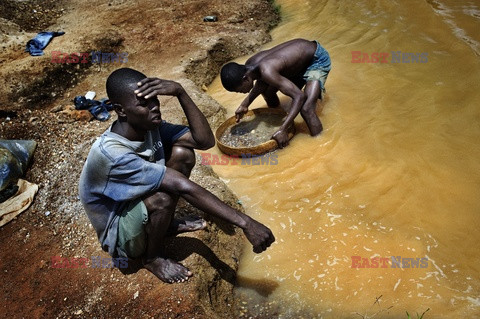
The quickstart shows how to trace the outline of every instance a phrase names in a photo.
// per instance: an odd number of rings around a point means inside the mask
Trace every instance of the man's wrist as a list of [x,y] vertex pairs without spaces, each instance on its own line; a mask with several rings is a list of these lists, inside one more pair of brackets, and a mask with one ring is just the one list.
[[185,97],[183,96],[187,95],[186,91],[181,84],[177,83],[175,84],[177,84],[176,95],[178,98]]
[[238,214],[240,218],[237,226],[243,230],[247,228],[249,221],[249,216],[240,212],[238,212]]

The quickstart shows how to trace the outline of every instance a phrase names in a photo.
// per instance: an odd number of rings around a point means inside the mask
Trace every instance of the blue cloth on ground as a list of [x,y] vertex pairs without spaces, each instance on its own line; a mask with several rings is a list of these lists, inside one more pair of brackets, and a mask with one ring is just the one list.
[[107,98],[101,99],[100,101],[88,99],[83,96],[76,96],[74,99],[74,105],[77,110],[89,110],[90,112],[97,120],[104,121],[108,120],[110,117],[109,111],[113,110],[113,106]]
[[53,37],[61,36],[62,35],[66,33],[61,31],[59,32],[42,32],[38,33],[35,37],[27,42],[25,51],[30,53],[30,55],[35,56],[40,56],[44,54],[43,49],[49,44]]

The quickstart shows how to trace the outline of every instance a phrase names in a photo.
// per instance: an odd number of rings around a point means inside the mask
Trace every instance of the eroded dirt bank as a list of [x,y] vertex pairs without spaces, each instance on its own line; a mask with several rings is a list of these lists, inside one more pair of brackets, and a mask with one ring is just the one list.
[[[218,72],[220,65],[234,57],[251,52],[270,39],[268,30],[278,18],[267,0],[227,1],[157,1],[149,0],[133,2],[120,0],[85,2],[77,0],[63,1],[21,1],[7,0],[0,4],[0,35],[3,47],[0,56],[0,73],[3,81],[0,85],[0,137],[7,139],[34,139],[38,144],[33,163],[25,178],[39,185],[40,189],[32,206],[17,218],[0,229],[0,270],[3,275],[1,313],[6,317],[61,317],[220,318],[234,317],[232,291],[242,242],[240,233],[227,226],[210,221],[207,231],[170,240],[169,247],[175,257],[196,273],[188,283],[168,286],[143,269],[124,276],[118,269],[96,268],[59,269],[51,267],[51,256],[74,257],[108,256],[101,250],[77,197],[77,182],[84,160],[94,139],[112,123],[116,116],[105,122],[83,121],[62,110],[71,105],[74,97],[93,89],[99,98],[105,97],[104,82],[109,73],[118,67],[133,67],[149,75],[179,80],[207,116],[213,129],[224,119],[225,110],[201,90]],[[72,52],[128,52],[128,62],[63,64],[51,62],[51,51]],[[192,175],[193,179],[233,206],[240,208],[235,197],[209,168],[197,164]],[[42,57],[32,57],[24,51],[25,43],[39,31],[66,31],[64,36],[54,38]],[[164,119],[176,123],[186,123],[181,109],[174,99],[163,97],[161,101]],[[178,211],[183,214],[200,213],[182,201]],[[202,22],[205,15],[217,15],[218,22]]]

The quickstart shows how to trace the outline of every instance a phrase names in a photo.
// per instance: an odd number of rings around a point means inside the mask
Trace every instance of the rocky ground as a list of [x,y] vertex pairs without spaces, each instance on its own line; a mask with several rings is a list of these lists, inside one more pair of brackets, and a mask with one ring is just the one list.
[[[101,249],[77,196],[77,184],[82,165],[95,138],[115,120],[115,114],[106,122],[92,120],[89,115],[72,110],[72,98],[95,90],[98,99],[105,97],[104,83],[110,72],[119,67],[133,67],[148,75],[172,79],[181,82],[206,115],[214,130],[224,118],[225,110],[201,90],[218,74],[221,65],[232,58],[252,52],[269,40],[268,30],[277,22],[278,17],[269,0],[223,1],[219,0],[155,1],[99,0],[95,1],[65,0],[5,0],[0,3],[0,35],[2,46],[0,53],[0,75],[4,80],[0,85],[0,137],[6,139],[33,139],[38,143],[33,162],[26,176],[27,180],[41,186],[32,206],[14,220],[0,229],[0,270],[2,274],[2,317],[15,318],[129,317],[144,318],[228,318],[237,316],[232,291],[243,239],[239,231],[210,219],[207,231],[171,239],[168,246],[173,256],[191,269],[195,274],[188,283],[171,285],[163,284],[146,270],[132,267],[124,274],[113,268],[52,268],[51,256],[60,256],[69,258],[99,256],[108,257]],[[89,52],[94,51],[128,53],[128,62],[122,63],[51,63],[52,52]],[[241,209],[233,195],[208,167],[196,165],[192,178],[231,205]],[[65,31],[65,35],[53,39],[41,57],[33,57],[24,51],[26,42],[38,32],[47,31]],[[164,96],[161,100],[163,118],[175,123],[186,123],[177,101]],[[202,214],[184,202],[180,202],[178,214]],[[217,15],[217,22],[203,22],[203,16]]]

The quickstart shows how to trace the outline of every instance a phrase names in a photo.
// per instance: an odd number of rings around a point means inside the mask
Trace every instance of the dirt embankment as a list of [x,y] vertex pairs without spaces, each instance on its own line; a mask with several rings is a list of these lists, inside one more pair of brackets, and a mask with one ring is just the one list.
[[[0,54],[0,74],[3,81],[0,85],[0,137],[7,139],[34,139],[38,144],[33,163],[25,178],[39,185],[40,189],[31,208],[0,230],[0,270],[3,275],[1,312],[6,317],[61,317],[220,318],[235,317],[232,292],[242,241],[239,231],[210,219],[208,229],[200,233],[171,239],[168,245],[172,255],[196,273],[186,284],[165,285],[145,270],[134,269],[126,276],[117,269],[93,268],[90,262],[87,268],[51,268],[51,256],[60,256],[69,258],[99,256],[108,257],[100,248],[94,232],[78,200],[77,184],[82,165],[95,138],[113,122],[115,116],[106,122],[79,120],[63,109],[72,104],[72,98],[93,89],[99,98],[105,97],[104,83],[109,73],[118,67],[132,67],[147,74],[180,81],[207,116],[213,129],[223,120],[225,110],[201,90],[218,72],[221,65],[234,57],[250,53],[269,40],[268,30],[278,20],[269,0],[224,1],[219,0],[155,1],[100,0],[95,2],[75,0],[52,1],[28,0],[24,1],[6,0],[0,4],[0,36],[3,48]],[[124,63],[51,63],[52,51],[67,53],[99,51],[128,53],[128,61]],[[234,196],[207,166],[196,165],[191,178],[231,205],[241,209]],[[25,43],[39,31],[65,31],[65,35],[53,39],[41,57],[32,57],[24,52]],[[161,97],[163,118],[175,123],[186,123],[176,99]],[[178,212],[184,214],[202,214],[184,202],[180,202]],[[216,15],[218,22],[203,22],[203,16]]]

